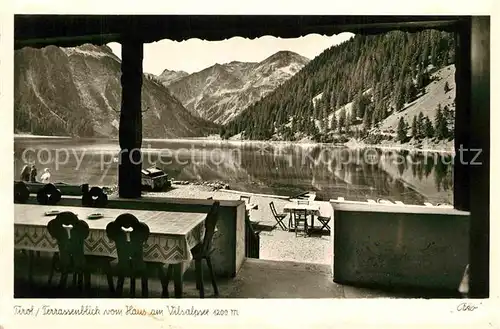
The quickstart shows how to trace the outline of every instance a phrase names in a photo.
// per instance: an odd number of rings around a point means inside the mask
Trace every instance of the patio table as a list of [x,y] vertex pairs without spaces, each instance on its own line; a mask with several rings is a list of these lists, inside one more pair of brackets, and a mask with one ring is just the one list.
[[307,215],[311,215],[311,227],[314,227],[314,216],[319,216],[320,212],[320,207],[319,205],[312,202],[308,204],[299,204],[296,199],[291,201],[284,205],[283,211],[288,213],[292,213],[297,210],[306,210]]
[[[46,216],[45,212],[54,210],[74,212],[81,219],[86,221],[89,226],[89,235],[85,241],[85,254],[91,255],[117,257],[116,245],[106,235],[106,227],[109,222],[113,221],[122,213],[131,213],[150,227],[150,235],[144,246],[144,261],[157,262],[168,264],[175,264],[176,288],[176,296],[182,293],[182,275],[188,266],[181,266],[192,260],[191,249],[203,241],[206,213],[173,212],[123,209],[97,208],[19,204],[15,204],[14,213],[14,248],[18,249],[53,252],[58,252],[57,242],[52,238],[47,229],[47,223],[56,216]],[[87,219],[87,216],[94,213],[102,213],[105,217],[98,219]],[[179,287],[179,277],[181,282]]]

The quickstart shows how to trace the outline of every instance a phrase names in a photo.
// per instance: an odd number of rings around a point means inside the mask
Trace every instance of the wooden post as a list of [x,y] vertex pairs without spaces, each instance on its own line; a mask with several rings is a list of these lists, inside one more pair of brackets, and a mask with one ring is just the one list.
[[[475,161],[470,163],[470,209],[471,213],[470,234],[470,265],[469,298],[489,298],[489,291],[490,221],[489,207],[490,203],[490,74],[490,16],[474,16],[471,20],[470,38],[471,66],[471,97],[470,128],[472,132],[470,139],[470,158]],[[472,159],[477,155],[477,159]]]
[[455,62],[456,70],[455,74],[456,88],[456,97],[455,102],[456,106],[455,123],[455,150],[454,173],[454,208],[459,210],[470,211],[470,169],[468,165],[470,153],[462,150],[469,148],[471,132],[470,125],[470,107],[471,103],[470,94],[470,82],[471,78],[470,65],[470,20],[463,20],[460,24],[456,33],[456,55]]
[[121,66],[122,74],[121,78],[122,92],[121,108],[119,128],[119,142],[121,151],[119,156],[118,185],[119,196],[123,198],[141,198],[141,180],[142,158],[141,150],[142,140],[142,123],[141,100],[142,82],[143,70],[142,66],[143,54],[143,44],[140,40],[124,38],[122,42],[122,62]]

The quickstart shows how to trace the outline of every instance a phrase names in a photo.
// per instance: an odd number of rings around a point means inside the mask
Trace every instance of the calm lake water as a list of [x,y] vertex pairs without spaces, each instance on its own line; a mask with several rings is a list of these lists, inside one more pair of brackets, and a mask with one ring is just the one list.
[[[453,167],[451,155],[432,153],[409,153],[405,151],[383,151],[376,149],[353,150],[345,148],[326,145],[269,144],[254,143],[236,144],[198,140],[147,140],[142,143],[143,167],[155,165],[161,168],[171,177],[177,180],[200,181],[221,181],[229,184],[231,189],[250,192],[293,196],[305,191],[315,191],[319,199],[326,200],[343,196],[347,200],[363,200],[380,198],[412,204],[453,202]],[[51,168],[51,181],[78,184],[87,183],[100,186],[109,186],[117,183],[119,145],[117,140],[33,138],[22,138],[14,139],[16,180],[25,163],[35,163],[40,177],[44,168]]]

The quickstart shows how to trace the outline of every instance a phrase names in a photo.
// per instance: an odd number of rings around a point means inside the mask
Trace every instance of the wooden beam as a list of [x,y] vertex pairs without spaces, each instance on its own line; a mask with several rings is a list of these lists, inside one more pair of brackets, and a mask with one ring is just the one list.
[[470,211],[470,168],[467,164],[469,161],[469,153],[462,150],[469,149],[471,132],[470,123],[471,100],[470,97],[471,91],[470,86],[471,80],[470,63],[470,20],[463,20],[455,33],[456,41],[456,59],[455,63],[456,69],[455,75],[456,87],[456,96],[455,133],[455,142],[454,181],[454,207],[459,210]]
[[143,44],[141,40],[124,38],[122,42],[122,61],[121,66],[122,74],[121,78],[122,90],[122,94],[119,133],[120,153],[119,159],[118,184],[119,196],[125,198],[137,198],[141,197],[141,180],[142,158],[141,150],[142,140],[142,123],[141,100],[143,68],[142,69],[143,53]]
[[101,39],[95,39],[95,35],[107,35],[107,42],[120,42],[120,35],[132,33],[146,43],[167,39],[179,41],[195,38],[216,41],[238,36],[251,39],[269,35],[284,38],[296,38],[312,33],[331,35],[343,32],[350,32],[358,34],[371,34],[384,33],[396,29],[413,32],[425,29],[438,29],[450,32],[462,16],[366,16],[344,15],[328,16],[314,15],[310,16],[296,15],[158,15],[15,15],[14,20],[15,29],[14,34],[16,49],[26,46],[40,47],[48,43],[43,39],[51,39],[50,44],[65,47],[94,42],[101,43]]
[[[490,238],[490,216],[489,212],[490,200],[490,76],[490,16],[472,17],[470,33],[471,68],[471,108],[469,124],[472,132],[470,138],[470,158],[475,161],[469,164],[470,172],[470,246],[469,257],[470,267],[469,298],[489,298]],[[480,152],[478,158],[473,159],[477,153]],[[460,180],[454,184],[463,184]]]

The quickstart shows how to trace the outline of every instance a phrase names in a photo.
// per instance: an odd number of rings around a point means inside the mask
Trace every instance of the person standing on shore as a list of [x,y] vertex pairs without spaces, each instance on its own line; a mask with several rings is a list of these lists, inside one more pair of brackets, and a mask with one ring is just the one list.
[[33,183],[36,183],[37,170],[34,164],[33,166],[32,164],[30,173],[30,177],[29,181]]
[[49,168],[45,168],[43,173],[40,178],[42,183],[46,184],[50,182],[51,173]]
[[21,181],[28,182],[29,182],[30,178],[30,171],[31,169],[29,165],[26,165],[22,168],[20,176]]

